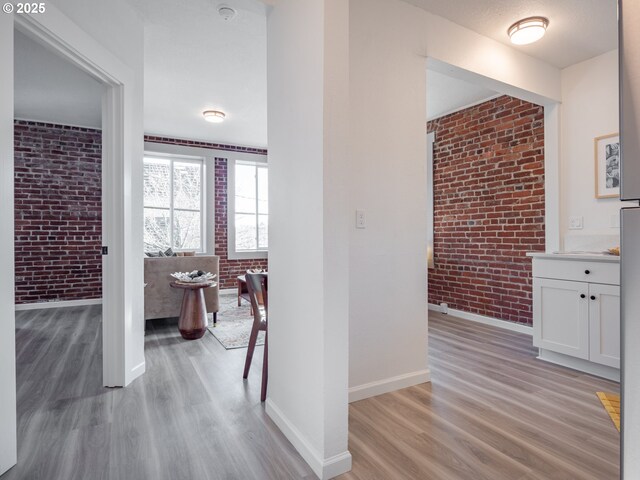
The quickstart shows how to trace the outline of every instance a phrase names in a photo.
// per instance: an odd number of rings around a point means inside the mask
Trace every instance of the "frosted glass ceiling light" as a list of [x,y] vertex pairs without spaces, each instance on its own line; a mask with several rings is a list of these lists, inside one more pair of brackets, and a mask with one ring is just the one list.
[[203,112],[204,119],[209,122],[214,123],[219,123],[223,122],[226,116],[225,112],[214,110],[208,110]]
[[512,43],[518,45],[525,45],[533,43],[537,41],[543,37],[545,33],[549,23],[548,19],[541,17],[529,17],[513,24],[508,30],[508,34]]

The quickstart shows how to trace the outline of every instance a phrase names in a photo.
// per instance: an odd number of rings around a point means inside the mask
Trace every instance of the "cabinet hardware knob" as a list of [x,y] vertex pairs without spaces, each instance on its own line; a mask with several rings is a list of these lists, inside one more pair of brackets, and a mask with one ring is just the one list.
[[585,270],[585,274],[587,274],[587,275],[591,273],[590,270],[586,269],[588,270]]
[[596,300],[596,296],[592,295],[590,297],[591,300]]
[[580,297],[581,298],[583,299],[587,297],[586,296],[585,294],[581,294]]

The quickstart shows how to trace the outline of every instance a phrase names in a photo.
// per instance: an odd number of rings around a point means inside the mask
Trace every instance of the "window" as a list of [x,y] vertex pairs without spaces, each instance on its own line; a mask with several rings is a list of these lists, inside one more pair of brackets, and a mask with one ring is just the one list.
[[229,258],[255,258],[266,257],[268,246],[268,168],[266,163],[242,161],[237,160],[229,164],[228,194],[229,204]]
[[164,251],[169,248],[175,251],[194,250],[199,252],[203,251],[203,235],[205,230],[203,223],[203,159],[193,159],[180,157],[158,156],[147,155],[144,159],[144,245],[145,251]]

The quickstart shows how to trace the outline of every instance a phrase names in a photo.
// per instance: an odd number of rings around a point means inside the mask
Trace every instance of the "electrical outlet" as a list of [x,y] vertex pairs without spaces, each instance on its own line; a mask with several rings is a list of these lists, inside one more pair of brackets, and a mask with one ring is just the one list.
[[569,229],[572,230],[578,230],[583,229],[583,217],[581,216],[570,216],[569,219]]
[[364,210],[356,210],[356,228],[361,229],[367,228],[366,227],[365,213]]

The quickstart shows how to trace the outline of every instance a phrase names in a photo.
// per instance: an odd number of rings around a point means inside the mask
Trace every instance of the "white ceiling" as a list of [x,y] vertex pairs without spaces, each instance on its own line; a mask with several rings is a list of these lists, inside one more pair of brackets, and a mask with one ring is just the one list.
[[18,118],[53,123],[100,128],[103,86],[96,80],[67,61],[16,30],[15,35],[15,65],[14,116]]
[[[255,0],[145,0],[129,0],[130,4],[142,15],[145,25],[145,133],[266,148],[267,142],[266,30],[266,14],[264,4]],[[207,109],[219,109],[228,115],[222,124],[214,124],[203,121],[202,112]],[[216,10],[223,3],[233,7],[238,13],[235,19],[225,22]]]
[[496,96],[497,92],[446,75],[432,70],[427,70],[427,119],[431,120],[483,101]]
[[[128,0],[140,14],[145,23],[145,132],[214,142],[263,147],[267,145],[266,56],[266,17],[264,4],[256,0]],[[551,20],[547,34],[539,43],[515,48],[561,68],[617,48],[616,0],[416,0],[405,0],[510,46],[505,30],[516,20],[530,15],[545,15]],[[20,33],[16,33],[16,78],[15,117],[51,122],[100,127],[102,86],[86,74]],[[428,92],[428,117],[433,118],[492,96],[495,93],[437,73],[431,73]],[[227,120],[221,124],[211,124],[204,121],[201,114],[204,109],[221,109],[228,114]],[[239,11],[236,19],[226,22],[217,14],[217,7],[224,2]]]
[[[500,42],[511,46],[527,54],[540,59],[559,68],[563,68],[617,48],[617,0],[424,0],[405,0],[405,1]],[[523,46],[515,46],[511,44],[506,32],[510,25],[519,20],[531,16],[546,16],[550,22],[545,37],[537,43]]]

